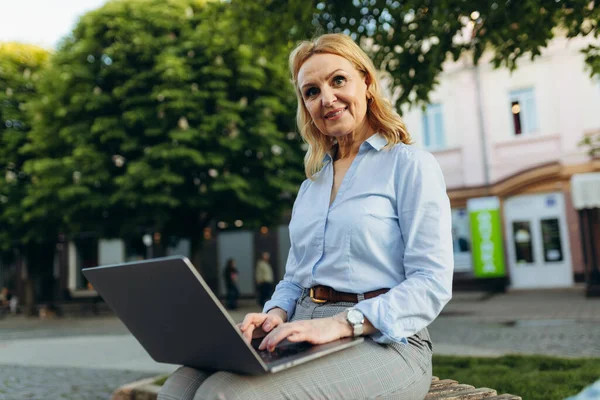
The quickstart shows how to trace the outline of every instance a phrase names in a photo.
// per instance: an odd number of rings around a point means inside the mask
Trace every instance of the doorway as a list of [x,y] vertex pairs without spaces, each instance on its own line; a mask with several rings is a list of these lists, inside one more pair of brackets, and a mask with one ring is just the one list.
[[563,193],[553,193],[516,196],[506,199],[504,203],[504,217],[508,262],[512,288],[537,288],[568,287],[573,285],[573,276]]

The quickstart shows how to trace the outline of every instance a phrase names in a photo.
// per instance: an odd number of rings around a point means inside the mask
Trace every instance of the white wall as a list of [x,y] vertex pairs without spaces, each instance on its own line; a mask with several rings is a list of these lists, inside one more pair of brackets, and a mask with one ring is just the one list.
[[[558,161],[564,164],[575,164],[587,161],[585,151],[576,145],[586,133],[600,130],[600,83],[598,79],[591,79],[580,50],[592,42],[593,38],[577,38],[573,39],[557,38],[532,63],[527,55],[519,61],[517,70],[511,73],[506,68],[496,69],[489,63],[490,55],[485,55],[480,63],[481,108],[487,144],[489,172],[492,183],[524,170],[546,163]],[[474,70],[465,56],[460,61],[446,63],[440,79],[440,84],[430,95],[431,103],[442,103],[447,150],[434,152],[444,171],[448,189],[485,185]],[[534,88],[539,132],[529,135],[514,136],[509,94],[511,90]],[[422,146],[422,110],[414,107],[404,111],[404,118],[417,146]]]

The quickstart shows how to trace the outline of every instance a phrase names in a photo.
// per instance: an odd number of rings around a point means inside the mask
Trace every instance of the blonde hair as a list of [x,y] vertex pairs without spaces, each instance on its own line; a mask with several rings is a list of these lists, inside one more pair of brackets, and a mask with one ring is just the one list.
[[312,180],[323,167],[323,158],[335,143],[333,137],[322,134],[314,124],[304,102],[297,80],[299,70],[306,60],[315,54],[333,54],[346,58],[365,77],[367,85],[367,98],[369,102],[367,108],[367,120],[372,128],[387,139],[388,143],[384,148],[388,149],[401,142],[407,144],[411,142],[410,137],[401,118],[395,111],[390,101],[384,97],[376,77],[376,70],[372,61],[366,54],[349,36],[342,34],[325,34],[311,41],[302,41],[291,53],[289,59],[290,70],[297,97],[298,103],[296,120],[301,136],[309,146],[304,159],[306,177]]

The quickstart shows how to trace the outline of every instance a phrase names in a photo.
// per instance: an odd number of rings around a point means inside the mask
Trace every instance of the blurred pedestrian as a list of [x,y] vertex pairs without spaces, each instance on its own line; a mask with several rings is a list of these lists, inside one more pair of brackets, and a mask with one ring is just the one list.
[[3,287],[0,291],[0,317],[8,313],[9,309],[10,294],[8,289],[7,287]]
[[238,282],[238,278],[239,272],[235,264],[235,259],[229,258],[226,263],[223,275],[225,284],[226,292],[226,308],[232,310],[237,309],[238,305],[239,291]]
[[258,292],[258,301],[262,308],[272,295],[274,284],[274,279],[272,267],[269,262],[270,258],[270,253],[266,252],[263,252],[260,259],[257,261],[255,275],[255,279]]

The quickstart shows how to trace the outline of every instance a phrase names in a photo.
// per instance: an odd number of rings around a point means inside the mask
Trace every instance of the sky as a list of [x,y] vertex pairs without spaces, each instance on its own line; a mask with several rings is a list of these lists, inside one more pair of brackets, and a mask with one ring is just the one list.
[[86,12],[97,8],[105,4],[107,0],[0,0],[0,42],[15,41],[38,45],[47,49],[53,49],[61,38],[71,32],[80,16]]

